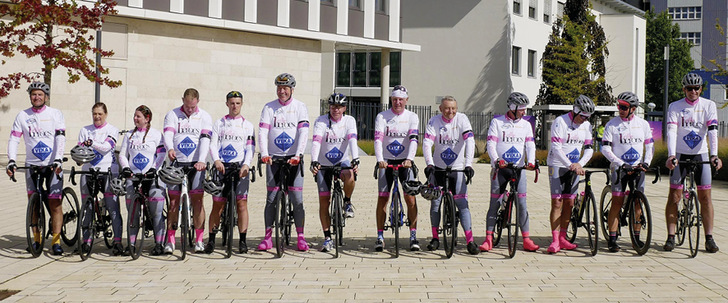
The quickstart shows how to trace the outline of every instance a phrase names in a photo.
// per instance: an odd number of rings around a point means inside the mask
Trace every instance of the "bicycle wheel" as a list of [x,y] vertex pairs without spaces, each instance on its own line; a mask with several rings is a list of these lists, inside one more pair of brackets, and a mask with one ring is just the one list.
[[694,193],[692,193],[688,202],[686,206],[686,212],[685,212],[687,220],[686,219],[687,235],[689,240],[690,250],[690,257],[694,257],[697,255],[700,241],[700,233],[702,226],[702,219],[700,211],[700,206],[698,202]]
[[569,223],[567,230],[566,239],[572,244],[576,239],[579,227],[583,226],[584,221],[583,220],[583,216],[584,214],[582,210],[584,206],[584,199],[585,199],[582,195],[578,195],[572,210]]
[[[608,222],[609,212],[611,207],[612,199],[611,187],[607,184],[602,191],[600,201],[599,211],[600,209],[599,218],[600,216],[602,234],[604,237],[604,239],[609,239],[609,233]],[[619,233],[619,226],[618,231]]]
[[510,195],[507,201],[506,208],[506,219],[505,224],[508,231],[508,253],[509,258],[513,258],[516,252],[516,248],[518,241],[519,220],[518,219],[518,206],[516,202],[516,195]]
[[144,238],[144,219],[143,202],[144,204],[143,198],[137,196],[132,203],[128,211],[127,228],[127,242],[130,255],[134,261],[139,258],[143,246]]
[[399,257],[399,230],[402,224],[400,214],[401,210],[400,208],[401,198],[398,190],[393,191],[391,212],[390,217],[391,215],[394,237],[394,241],[395,257]]
[[235,197],[235,193],[231,189],[231,193],[229,196],[226,206],[226,216],[225,220],[227,233],[225,234],[226,244],[226,253],[225,257],[230,258],[232,254],[233,244],[233,236],[234,232],[233,232],[235,224],[236,202]]
[[84,253],[80,248],[78,251],[80,256],[83,261],[87,260],[91,253],[93,246],[95,236],[96,216],[94,209],[94,200],[92,197],[88,197],[84,202],[80,217],[82,222],[81,227],[82,234],[84,235],[80,242],[84,242],[84,238],[88,235],[88,240],[86,240],[90,247],[88,251]]
[[677,211],[676,234],[676,245],[681,246],[684,242],[687,230],[689,226],[690,222],[690,216],[691,208],[687,205],[690,203],[685,195],[683,195],[679,202],[678,200],[677,207]]
[[340,246],[343,242],[342,238],[343,232],[343,216],[342,212],[343,202],[340,191],[334,190],[332,197],[331,210],[330,212],[333,230],[334,239],[335,257],[338,258],[340,254]]
[[[26,233],[28,248],[28,250],[34,258],[37,258],[42,252],[45,239],[44,235],[46,234],[46,227],[45,212],[41,203],[40,194],[36,192],[32,194],[29,200],[26,215]],[[35,242],[36,234],[39,242]]]
[[456,214],[455,204],[451,193],[447,193],[442,197],[441,210],[442,215],[443,237],[443,243],[445,252],[447,258],[451,258],[454,252],[457,235]]
[[596,255],[598,251],[599,225],[599,218],[593,193],[589,192],[584,198],[582,205],[584,207],[582,217],[583,226],[585,229],[590,248],[590,251],[592,256]]
[[294,221],[292,205],[288,199],[287,195],[286,198],[287,203],[285,204],[287,209],[286,214],[287,220],[286,218],[286,223],[284,226],[285,244],[288,246],[292,245],[290,243],[292,232],[292,228]]
[[275,230],[275,241],[276,255],[278,258],[282,257],[284,250],[283,246],[285,241],[284,229],[286,225],[288,220],[286,204],[285,197],[283,191],[279,190],[276,194],[274,201],[276,210],[276,214],[274,222]]
[[[636,191],[632,193],[632,198],[628,200],[630,204],[629,215],[629,222],[628,226],[633,247],[639,255],[644,255],[648,250],[650,245],[652,229],[651,211],[647,200],[643,193]],[[645,241],[641,241],[640,238],[644,233],[645,237]],[[639,234],[636,234],[635,228],[639,228]]]
[[61,237],[64,243],[69,247],[74,247],[80,236],[80,231],[78,228],[78,221],[80,214],[80,209],[77,196],[74,190],[69,187],[65,187],[62,192],[62,200],[63,222],[61,232]]
[[504,221],[505,223],[506,211],[503,209],[498,208],[500,209],[497,212],[497,216],[496,221],[494,227],[494,232],[493,247],[495,247],[499,245],[501,239],[502,233],[502,231],[505,226]]
[[187,245],[192,246],[191,241],[192,241],[191,230],[191,224],[189,202],[189,198],[188,194],[184,193],[180,198],[180,212],[179,216],[181,216],[179,221],[181,230],[180,240],[181,244],[180,250],[181,254],[181,258],[183,261],[186,257],[187,251]]

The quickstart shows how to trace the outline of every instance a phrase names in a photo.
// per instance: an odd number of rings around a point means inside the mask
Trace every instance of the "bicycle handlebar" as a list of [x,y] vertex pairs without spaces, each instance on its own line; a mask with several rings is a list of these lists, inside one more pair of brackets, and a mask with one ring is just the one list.
[[404,167],[402,164],[387,164],[385,168],[380,168],[378,163],[375,163],[375,165],[373,175],[376,181],[377,178],[378,180],[378,174],[379,169],[383,169],[390,168],[394,170],[397,170]]
[[[536,159],[533,169],[532,169],[535,173],[535,178],[534,183],[537,183],[540,172],[540,161]],[[503,168],[508,168],[510,169],[517,170],[517,173],[524,169],[530,170],[525,166],[526,165],[518,167],[513,163],[509,163]],[[496,170],[494,174],[493,175],[492,180],[495,180],[500,169],[500,166],[495,166]]]
[[[38,166],[34,165],[26,166],[17,166],[16,165],[15,170],[34,170],[35,172],[39,172],[42,170],[51,168],[55,165],[53,164],[49,164],[51,165],[46,165]],[[14,172],[13,174],[10,178],[13,182],[17,182]],[[68,158],[63,156],[62,161],[63,162],[67,162]]]
[[83,175],[90,175],[94,178],[97,178],[99,176],[111,176],[111,167],[109,167],[107,172],[103,172],[98,168],[91,168],[90,170],[86,171],[77,171],[75,170],[75,166],[73,166],[72,168],[71,166],[71,171],[69,179],[74,186],[78,185],[77,184],[75,180],[75,176],[76,174]]
[[[660,168],[657,166],[643,170],[638,164],[637,166],[628,166],[629,168],[625,171],[626,173],[635,172],[639,173],[652,172],[656,172],[655,177],[655,178],[652,182],[652,184],[656,184],[657,182],[661,180]],[[625,168],[624,166],[620,166],[617,170],[616,172],[617,176],[615,183],[619,183],[621,180],[621,172],[626,169]]]
[[[272,161],[270,165],[282,165],[286,164],[291,165],[288,162],[290,158],[284,157],[280,157],[278,158],[272,158],[271,161]],[[304,175],[303,169],[304,163],[304,158],[303,154],[299,154],[298,157],[299,157],[299,161],[298,165],[296,165],[301,177],[305,176]],[[259,152],[258,157],[258,161],[257,165],[259,173],[259,176],[262,177],[262,171],[261,167],[263,163],[261,154]]]

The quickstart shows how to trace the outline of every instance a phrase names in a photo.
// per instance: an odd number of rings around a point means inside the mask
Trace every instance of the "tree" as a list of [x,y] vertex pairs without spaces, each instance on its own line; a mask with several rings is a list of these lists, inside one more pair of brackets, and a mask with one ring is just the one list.
[[565,5],[563,17],[554,23],[551,34],[542,59],[543,68],[542,75],[543,81],[540,88],[536,104],[572,104],[574,99],[581,94],[591,97],[596,104],[612,104],[611,87],[605,81],[606,67],[605,60],[609,53],[605,34],[602,28],[596,21],[596,17],[590,13],[589,0],[568,0]]
[[646,50],[645,81],[645,103],[653,102],[656,106],[655,111],[662,111],[663,109],[665,74],[664,47],[669,44],[670,46],[669,57],[670,62],[669,67],[669,76],[668,99],[670,102],[684,97],[681,81],[684,75],[694,68],[694,63],[690,53],[691,44],[685,40],[680,40],[680,30],[679,25],[673,23],[666,10],[656,15],[652,9],[645,14],[646,24]]
[[[120,86],[122,81],[115,81],[105,76],[98,77],[96,73],[97,62],[90,55],[100,54],[102,58],[112,56],[114,52],[101,50],[90,43],[94,41],[95,31],[101,29],[105,16],[116,14],[115,0],[98,0],[92,5],[80,5],[74,0],[11,0],[10,3],[0,4],[0,53],[3,57],[0,65],[6,64],[6,59],[19,54],[31,58],[39,57],[44,67],[39,71],[22,71],[0,76],[0,98],[7,96],[12,89],[19,89],[21,82],[38,80],[41,75],[44,82],[51,86],[52,71],[62,66],[66,69],[69,83],[76,83],[82,76],[91,81],[114,88]],[[108,70],[99,63],[98,67],[101,74],[108,74]]]

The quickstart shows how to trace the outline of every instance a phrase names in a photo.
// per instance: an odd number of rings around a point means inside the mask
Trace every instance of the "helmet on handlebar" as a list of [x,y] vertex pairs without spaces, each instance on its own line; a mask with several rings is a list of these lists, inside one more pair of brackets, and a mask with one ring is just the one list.
[[87,146],[77,145],[71,149],[71,157],[78,165],[83,164],[91,162],[96,156],[92,148]]
[[127,193],[126,192],[124,181],[120,178],[112,178],[110,181],[111,192],[118,196],[123,196]]
[[437,199],[441,196],[442,192],[440,188],[441,187],[436,186],[433,184],[425,183],[427,184],[422,185],[420,189],[420,192],[423,198],[427,200],[433,200]]
[[220,196],[222,192],[223,188],[223,185],[218,181],[211,179],[209,179],[204,181],[204,191],[214,196]]
[[160,180],[165,183],[169,185],[178,185],[183,183],[183,179],[185,175],[182,168],[173,166],[172,165],[168,165],[163,168],[159,170],[158,175]]
[[419,194],[420,192],[420,188],[422,185],[421,181],[411,180],[410,181],[406,181],[402,183],[402,188],[404,193],[411,196],[415,196]]

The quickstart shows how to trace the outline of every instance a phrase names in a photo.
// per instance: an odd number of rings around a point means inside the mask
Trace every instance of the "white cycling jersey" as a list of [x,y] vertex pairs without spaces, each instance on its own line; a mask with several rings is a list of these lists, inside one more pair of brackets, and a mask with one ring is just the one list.
[[[717,139],[717,128],[718,124],[717,115],[716,104],[711,100],[700,97],[694,102],[687,101],[687,98],[673,102],[668,106],[667,123],[667,140],[668,156],[674,156],[677,154],[687,154],[692,155],[710,153],[710,155],[717,155],[718,148]],[[706,136],[710,142],[710,148],[705,140]]]
[[255,148],[254,125],[242,116],[232,117],[227,115],[216,121],[213,127],[210,149],[211,157],[213,161],[220,160],[225,163],[237,163],[250,166]]
[[416,153],[418,141],[418,130],[419,120],[416,114],[406,109],[399,115],[395,114],[390,108],[389,110],[381,112],[376,116],[375,125],[375,141],[374,145],[376,158],[379,162],[387,160],[401,160],[406,159],[413,160]]
[[270,102],[265,105],[262,111],[259,126],[259,130],[260,152],[261,156],[282,156],[303,155],[308,140],[309,120],[307,106],[302,102],[292,97],[286,103],[282,103],[277,99]]
[[614,117],[606,124],[602,142],[602,152],[607,159],[611,162],[611,167],[615,169],[626,163],[633,166],[644,162],[649,164],[652,161],[654,149],[654,141],[652,137],[652,131],[647,121],[642,118],[632,115],[632,119],[623,119],[619,117]]
[[93,142],[92,147],[94,151],[95,157],[91,162],[84,164],[82,168],[85,170],[89,170],[91,168],[98,168],[104,171],[111,167],[113,172],[118,171],[114,151],[117,141],[119,130],[112,125],[106,123],[98,128],[93,124],[86,126],[80,130],[78,138],[78,145],[82,145],[86,141],[90,139]]
[[[332,166],[344,161],[359,158],[357,140],[357,128],[355,119],[351,116],[345,115],[338,121],[332,120],[327,114],[318,117],[314,123],[313,136],[311,150],[311,157],[312,161],[317,161],[324,166]],[[351,158],[348,155],[350,150]]]
[[[448,120],[441,114],[434,116],[428,121],[423,142],[423,154],[427,165],[433,165],[440,168],[445,168],[449,166],[456,170],[461,170],[465,167],[472,166],[474,155],[474,138],[471,124],[467,116],[461,113],[457,113],[453,119]],[[434,144],[434,159],[432,148]]]
[[37,110],[32,107],[22,111],[17,115],[11,129],[11,133],[8,144],[8,156],[9,160],[15,161],[17,156],[17,149],[20,142],[20,138],[23,137],[26,149],[26,163],[30,165],[35,165],[40,166],[49,165],[55,160],[61,160],[63,156],[65,144],[65,121],[63,115],[60,110],[46,106],[41,107],[43,108]]
[[182,107],[172,109],[165,117],[164,122],[164,145],[167,150],[175,149],[175,154],[178,162],[205,162],[208,154],[210,138],[212,131],[212,118],[207,112],[197,107],[196,111],[189,116],[183,111]]
[[164,161],[166,156],[166,150],[162,141],[162,135],[158,130],[151,128],[147,133],[146,129],[137,130],[127,133],[123,139],[119,156],[119,162],[123,168],[130,168],[135,173],[145,173],[151,168],[158,169]]
[[493,167],[497,166],[497,160],[502,159],[517,166],[522,166],[526,163],[524,159],[524,154],[528,160],[528,163],[535,164],[535,145],[532,126],[529,122],[524,119],[513,120],[505,115],[492,118],[489,129],[487,140],[487,151]]
[[[551,128],[551,140],[547,162],[548,166],[567,168],[574,163],[579,163],[582,167],[590,160],[593,153],[592,144],[592,130],[590,122],[585,120],[582,124],[578,125],[573,122],[574,116],[573,111],[556,118],[553,122]],[[584,148],[584,152],[582,156],[582,148]]]

